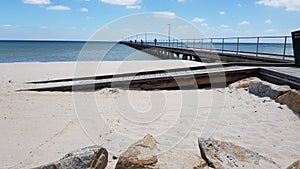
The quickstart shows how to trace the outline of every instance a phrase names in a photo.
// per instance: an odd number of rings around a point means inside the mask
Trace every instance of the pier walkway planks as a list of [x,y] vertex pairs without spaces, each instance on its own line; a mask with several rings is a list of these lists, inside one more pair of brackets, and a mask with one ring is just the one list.
[[300,68],[282,65],[278,65],[274,66],[270,65],[254,65],[237,63],[239,64],[217,64],[205,66],[161,70],[141,72],[135,72],[123,74],[109,75],[102,75],[96,76],[75,78],[57,79],[46,81],[28,82],[29,89],[23,89],[22,91],[79,91],[93,91],[105,88],[139,89],[143,90],[166,89],[189,89],[201,87],[226,87],[227,84],[248,77],[255,76],[276,84],[289,85],[293,88],[300,89]]

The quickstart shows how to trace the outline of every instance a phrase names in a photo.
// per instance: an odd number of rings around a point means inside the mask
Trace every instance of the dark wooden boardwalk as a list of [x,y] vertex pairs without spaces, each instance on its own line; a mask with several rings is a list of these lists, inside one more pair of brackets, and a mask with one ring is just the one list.
[[105,88],[137,89],[145,90],[164,89],[192,89],[206,87],[216,88],[225,87],[230,83],[245,78],[255,76],[276,84],[289,85],[293,88],[300,89],[300,68],[293,67],[289,64],[262,64],[240,63],[232,63],[228,64],[216,64],[212,65],[183,68],[160,70],[140,72],[138,73],[135,72],[123,74],[109,75],[103,75],[87,77],[75,78],[57,79],[45,81],[29,82],[29,85],[34,85],[35,87],[21,90],[30,91],[93,91]]

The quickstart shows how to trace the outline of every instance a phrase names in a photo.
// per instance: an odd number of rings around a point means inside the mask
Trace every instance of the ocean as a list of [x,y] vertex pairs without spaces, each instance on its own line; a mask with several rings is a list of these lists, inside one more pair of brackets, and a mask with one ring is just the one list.
[[119,44],[114,42],[88,42],[88,43],[80,41],[0,41],[0,63],[19,62],[50,62],[73,61],[111,61],[134,60],[158,60],[159,58],[137,50],[124,45]]
[[[88,42],[88,43],[81,41],[0,41],[0,63],[21,62],[50,62],[73,61],[112,61],[135,60],[160,60],[160,58],[151,55],[137,50],[124,45],[113,42]],[[264,43],[259,45],[259,52],[264,53],[283,54],[283,49],[284,45],[280,43]],[[239,51],[256,52],[257,45],[253,43],[240,43],[239,46]],[[233,43],[226,43],[223,48],[226,50],[231,50],[235,51],[237,49],[237,45]],[[288,55],[293,55],[292,44],[287,44],[285,53]],[[205,46],[198,46],[201,44],[193,44],[189,43],[185,46],[191,47],[206,48],[211,48],[207,45]],[[218,49],[222,49],[222,45],[219,43],[214,43],[212,48]],[[179,44],[171,44],[173,47]]]

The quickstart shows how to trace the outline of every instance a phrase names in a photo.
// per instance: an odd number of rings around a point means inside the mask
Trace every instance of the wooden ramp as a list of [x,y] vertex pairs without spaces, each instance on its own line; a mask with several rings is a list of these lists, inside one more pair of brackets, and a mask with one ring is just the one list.
[[228,84],[244,78],[255,76],[273,83],[278,84],[290,85],[293,88],[300,89],[300,69],[287,64],[278,64],[274,66],[274,64],[260,64],[260,65],[248,63],[233,63],[229,64],[217,64],[213,65],[183,68],[150,71],[111,75],[103,75],[86,77],[58,79],[43,81],[27,82],[30,84],[35,84],[34,88],[23,89],[18,91],[61,91],[65,92],[78,91],[94,91],[106,88],[137,89],[135,90],[176,89],[192,89],[206,87],[217,88],[224,87]]

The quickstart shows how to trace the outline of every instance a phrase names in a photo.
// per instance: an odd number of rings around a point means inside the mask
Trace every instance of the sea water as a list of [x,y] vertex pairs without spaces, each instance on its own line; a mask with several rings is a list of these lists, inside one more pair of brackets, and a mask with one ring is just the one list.
[[112,61],[135,60],[157,60],[160,59],[156,57],[143,52],[138,51],[125,45],[119,44],[116,42],[94,42],[72,41],[0,41],[0,63],[11,62],[50,62],[73,61]]
[[[0,41],[0,63],[11,62],[50,62],[73,61],[113,61],[136,60],[159,60],[160,58],[151,55],[137,50],[122,44],[115,42],[95,42],[73,41]],[[257,49],[257,44],[253,43],[240,43],[238,47],[236,43],[227,43],[223,45],[219,43],[207,44],[206,45],[187,43],[184,46],[209,49],[210,48],[236,51],[236,50],[248,52],[253,52],[268,53],[281,55],[284,53],[291,56],[293,55],[292,43],[287,44],[284,52],[284,43],[260,43]],[[178,44],[172,43],[171,46],[182,45]],[[160,45],[169,45],[167,44],[157,44]]]

